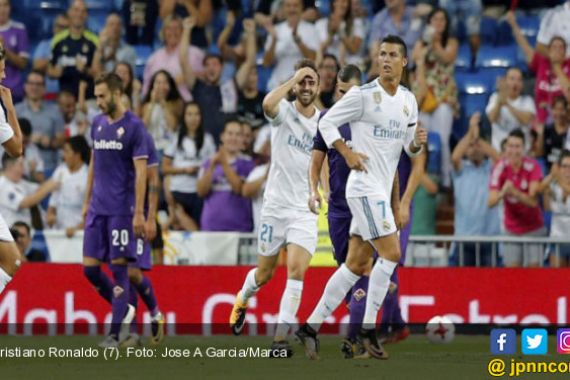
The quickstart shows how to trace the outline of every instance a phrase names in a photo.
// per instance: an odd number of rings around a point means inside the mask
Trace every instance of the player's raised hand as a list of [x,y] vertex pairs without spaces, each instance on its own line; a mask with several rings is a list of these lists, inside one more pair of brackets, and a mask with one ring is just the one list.
[[150,241],[151,241],[155,238],[157,233],[156,226],[156,222],[152,219],[147,219],[144,226],[144,236],[145,240]]
[[297,83],[301,83],[304,79],[304,78],[308,76],[316,80],[316,74],[313,69],[312,69],[308,67],[304,67],[298,70],[297,70],[294,76],[296,84]]
[[311,192],[308,204],[309,208],[311,212],[318,215],[320,212],[320,208],[322,204],[322,200],[319,192],[317,191],[315,192]]
[[421,127],[417,127],[415,132],[414,141],[414,142],[416,146],[420,146],[427,143],[428,137],[428,133],[426,129]]
[[145,220],[144,216],[142,212],[135,212],[134,216],[133,217],[133,231],[136,237],[144,237],[144,230]]
[[365,161],[369,159],[368,158],[365,154],[351,151],[348,151],[344,157],[347,164],[351,170],[362,171],[366,172],[367,174],[367,169],[365,163]]

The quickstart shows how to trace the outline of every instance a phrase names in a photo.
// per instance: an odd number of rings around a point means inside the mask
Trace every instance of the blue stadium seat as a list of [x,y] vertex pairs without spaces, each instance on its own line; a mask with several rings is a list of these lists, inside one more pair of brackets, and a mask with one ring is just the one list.
[[476,72],[456,72],[455,77],[458,88],[459,96],[459,100],[461,107],[459,119],[455,120],[452,132],[453,137],[459,140],[466,132],[468,128],[468,120],[473,113],[478,111],[483,113],[490,95],[494,88],[494,81],[493,76],[489,75],[489,70],[479,70]]
[[136,61],[135,76],[141,80],[142,80],[145,65],[150,56],[153,52],[152,47],[145,45],[135,45],[134,47],[137,57]]
[[331,11],[330,0],[316,0],[315,4],[318,10],[321,17],[328,17]]
[[267,92],[267,85],[272,73],[272,68],[267,68],[262,65],[258,63],[257,67],[258,77],[258,89],[263,92]]
[[442,146],[441,139],[439,134],[435,132],[428,132],[428,148],[429,156],[427,166],[427,172],[431,174],[440,174],[441,170],[441,164]]
[[496,19],[488,17],[483,16],[481,19],[480,30],[480,36],[482,44],[486,44],[493,45],[496,43],[498,32],[497,34],[498,28],[498,23]]
[[89,15],[87,23],[88,29],[97,34],[102,30],[105,25],[106,21],[109,11],[105,9],[89,9]]
[[477,67],[490,68],[505,68],[513,66],[517,63],[517,46],[513,44],[514,45],[498,46],[498,47],[486,45],[481,46],[478,53],[476,64]]
[[458,55],[455,64],[455,68],[459,70],[467,70],[470,68],[471,64],[471,52],[469,44],[465,43],[461,44],[458,51]]
[[66,6],[60,1],[50,1],[26,0],[20,3],[13,2],[13,6],[12,15],[13,19],[22,22],[26,27],[29,39],[33,45],[43,39],[48,38],[52,36],[52,26],[54,18],[59,14],[65,12]]

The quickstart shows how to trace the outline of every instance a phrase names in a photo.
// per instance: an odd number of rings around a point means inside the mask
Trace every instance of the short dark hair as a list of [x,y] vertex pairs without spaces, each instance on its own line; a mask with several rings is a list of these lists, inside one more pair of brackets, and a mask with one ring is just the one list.
[[396,35],[388,35],[381,40],[381,44],[386,43],[392,44],[396,44],[400,46],[400,51],[403,57],[407,58],[408,52],[406,43],[404,42],[402,38]]
[[507,74],[507,73],[512,70],[518,71],[521,75],[522,76],[524,76],[524,74],[521,68],[517,66],[509,66],[506,71],[505,74],[505,78]]
[[343,82],[348,82],[354,79],[358,80],[359,83],[361,83],[362,75],[361,71],[357,66],[352,64],[349,64],[340,69],[338,73],[338,80],[342,81]]
[[205,65],[208,60],[212,58],[217,59],[222,66],[224,62],[222,58],[219,54],[212,53],[208,53],[204,56],[203,61],[203,65]]
[[23,136],[30,136],[32,133],[32,126],[30,122],[27,118],[18,118],[18,123]]
[[564,158],[570,158],[570,150],[566,149],[563,149],[560,155],[558,160],[558,164],[561,165]]
[[511,131],[508,136],[509,138],[512,137],[518,138],[522,140],[524,145],[526,139],[525,136],[524,132],[519,128],[518,128]]
[[332,54],[326,53],[328,54],[324,54],[321,62],[319,66],[319,68],[323,66],[324,62],[326,59],[330,59],[334,60],[336,67],[337,74],[340,70],[340,64],[336,56]]
[[548,47],[550,47],[554,41],[558,40],[562,42],[564,44],[564,48],[567,49],[567,43],[565,39],[559,35],[556,35],[551,38],[548,44]]
[[309,59],[301,59],[296,63],[294,68],[295,70],[296,71],[306,67],[311,68],[316,74],[319,81],[320,81],[320,76],[316,65],[315,62]]
[[80,135],[76,135],[68,138],[64,143],[69,144],[72,151],[79,154],[82,160],[85,164],[89,164],[91,152],[89,145],[87,141],[84,136]]
[[68,96],[72,97],[74,100],[78,100],[77,99],[76,95],[72,92],[68,90],[60,90],[58,94],[58,99],[64,96]]
[[41,77],[45,85],[45,79],[46,75],[41,71],[36,69],[31,69],[27,76],[28,79],[32,74],[36,75],[41,76]]
[[26,223],[22,221],[17,221],[12,224],[11,229],[14,229],[18,227],[22,227],[25,228],[29,237],[31,234],[31,227]]
[[117,74],[110,72],[112,73],[104,73],[99,76],[95,81],[95,85],[106,84],[111,92],[119,91],[122,93],[124,92],[123,85],[121,78]]
[[7,152],[4,152],[2,156],[1,162],[2,164],[2,168],[6,169],[9,165],[10,166],[18,160],[18,157],[14,157],[10,156]]
[[235,123],[240,125],[240,127],[242,126],[242,122],[240,121],[238,117],[234,116],[230,116],[225,119],[224,124],[223,132],[225,131],[226,127],[230,124]]

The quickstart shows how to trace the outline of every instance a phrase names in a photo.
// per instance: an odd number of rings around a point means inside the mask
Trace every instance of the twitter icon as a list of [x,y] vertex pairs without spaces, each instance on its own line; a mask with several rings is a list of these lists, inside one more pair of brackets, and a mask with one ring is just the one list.
[[524,329],[522,332],[522,353],[526,355],[543,355],[547,354],[548,348],[548,335],[546,329]]

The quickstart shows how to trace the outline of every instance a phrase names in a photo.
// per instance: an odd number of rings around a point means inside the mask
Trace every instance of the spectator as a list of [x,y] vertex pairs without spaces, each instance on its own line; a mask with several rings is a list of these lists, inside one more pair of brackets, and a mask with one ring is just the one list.
[[287,80],[292,76],[296,62],[303,58],[314,60],[319,46],[318,34],[314,25],[302,19],[303,7],[302,0],[284,0],[284,5],[286,20],[274,26],[270,23],[262,24],[266,29],[269,34],[265,44],[265,54],[263,60],[263,66],[268,67],[275,65],[268,83],[268,87],[271,91],[281,83]]
[[91,145],[89,130],[90,126],[87,116],[77,107],[77,99],[73,93],[66,91],[61,91],[58,95],[58,101],[59,111],[63,119],[63,133],[64,139],[67,138],[78,135],[84,136]]
[[551,123],[552,115],[548,112],[553,100],[556,96],[563,95],[570,99],[570,59],[566,58],[567,44],[563,38],[555,36],[549,41],[546,55],[542,55],[540,51],[532,48],[523,34],[517,23],[513,11],[507,12],[507,21],[511,25],[515,39],[523,51],[530,69],[536,76],[534,95],[537,113],[537,120],[539,124]]
[[[273,23],[275,20],[282,21],[286,19],[286,7],[281,0],[259,0],[257,8],[255,10],[255,19],[257,23],[265,27],[269,24]],[[314,0],[302,0],[303,12],[301,18],[307,22],[314,23],[318,18],[319,14]]]
[[175,15],[181,19],[188,17],[193,17],[195,20],[195,25],[194,32],[190,41],[192,45],[205,50],[209,47],[209,42],[206,34],[206,30],[213,18],[213,13],[212,0],[160,0],[160,18],[166,22],[166,19]]
[[[246,121],[255,129],[260,128],[266,121],[262,107],[262,103],[266,93],[259,90],[258,87],[258,73],[256,65],[251,65],[244,82],[238,92],[238,100],[237,113],[240,118]],[[245,73],[245,67],[243,65],[239,68]],[[247,61],[243,64],[247,65]]]
[[270,163],[266,163],[255,167],[248,176],[242,188],[242,196],[251,199],[253,220],[253,231],[257,231],[258,229],[265,188],[270,170]]
[[244,21],[240,11],[236,10],[226,9],[226,22],[224,28],[218,36],[217,46],[224,61],[235,61],[237,66],[242,63],[246,55],[246,48],[242,40],[239,39],[242,31],[242,25],[239,21]]
[[203,204],[202,200],[197,193],[198,172],[206,160],[210,160],[216,152],[216,148],[213,137],[209,134],[204,132],[201,109],[196,102],[186,103],[184,110],[184,117],[176,138],[172,139],[170,144],[164,153],[162,164],[162,171],[165,176],[170,176],[170,182],[168,190],[174,199],[174,210],[170,210],[179,222],[183,229],[189,231],[195,231],[199,229],[200,218]]
[[74,236],[75,232],[83,228],[82,208],[86,190],[88,174],[88,166],[91,152],[86,140],[83,136],[75,136],[66,140],[63,149],[63,162],[55,171],[53,177],[61,184],[59,189],[52,194],[49,201],[49,205],[46,218],[47,225],[52,228],[59,229],[65,229],[66,236],[70,238]]
[[[506,158],[499,160],[492,171],[488,207],[494,207],[502,200],[504,200],[504,227],[508,236],[546,236],[542,212],[539,205],[538,198],[542,176],[539,164],[533,159],[525,155],[525,136],[522,130],[516,129],[509,133],[506,148]],[[503,248],[503,260],[506,267],[529,266],[539,266],[543,259],[543,244],[527,244],[526,248],[522,243],[505,243]]]
[[412,55],[417,67],[416,71],[417,81],[415,90],[424,91],[419,100],[420,112],[419,117],[424,127],[431,131],[438,133],[441,139],[442,147],[442,162],[441,173],[443,186],[448,187],[450,183],[451,166],[450,153],[450,139],[454,116],[459,114],[458,92],[454,77],[454,65],[458,50],[458,41],[450,35],[450,28],[449,19],[446,11],[440,8],[435,8],[428,16],[427,22],[432,31],[424,35],[421,41],[416,42]]
[[337,57],[341,65],[354,64],[361,68],[363,63],[361,54],[359,54],[362,43],[366,35],[363,22],[361,18],[355,18],[352,9],[351,0],[330,0],[331,6],[331,12],[329,17],[323,18],[317,21],[316,26],[320,41],[320,51],[323,56],[327,53]]
[[5,152],[2,158],[3,175],[0,178],[0,212],[9,226],[19,220],[23,221],[32,226],[32,215],[31,208],[39,204],[48,194],[57,189],[59,183],[54,180],[49,180],[39,186],[23,179],[24,171],[24,157],[12,158]]
[[126,99],[128,106],[127,108],[129,109],[137,115],[141,115],[142,110],[141,109],[141,94],[142,84],[138,79],[134,77],[134,73],[131,65],[126,62],[118,62],[114,69],[115,74],[117,74],[121,79],[123,84],[124,90],[124,95]]
[[[516,129],[522,129],[525,134],[525,139],[529,141],[530,135],[530,125],[536,114],[536,109],[532,97],[526,95],[522,95],[523,83],[523,77],[522,72],[519,68],[513,67],[508,69],[505,77],[498,80],[497,88],[497,92],[493,93],[490,98],[486,108],[486,114],[492,124],[492,144],[495,149],[500,149],[500,144],[502,140],[508,136],[510,132]],[[529,144],[525,149],[531,148]]]
[[[217,145],[220,141],[220,136],[226,118],[236,113],[238,104],[238,88],[244,88],[250,71],[255,64],[255,25],[253,20],[244,20],[244,26],[248,47],[247,59],[240,67],[236,74],[235,79],[231,79],[225,82],[221,82],[223,69],[223,61],[219,55],[209,54],[204,58],[204,72],[203,79],[197,77],[191,65],[185,60],[181,61],[186,83],[191,90],[194,98],[202,110],[211,110],[203,114],[203,121],[204,129],[214,137]],[[187,49],[187,43],[194,27],[194,19],[189,18],[184,21],[184,31],[181,43],[181,53]],[[186,56],[183,52],[180,56]]]
[[253,158],[254,154],[254,134],[253,130],[251,126],[248,122],[242,121],[241,123],[242,127],[243,137],[243,142],[241,151],[243,155]]
[[3,85],[10,88],[15,102],[20,101],[23,97],[24,93],[21,73],[27,66],[29,59],[29,46],[27,30],[24,24],[14,21],[10,19],[11,7],[10,0],[0,0],[0,44],[4,47],[6,54],[6,62],[5,67],[6,77],[3,81]]
[[64,125],[62,117],[56,106],[44,101],[45,90],[45,76],[40,71],[32,70],[27,76],[25,84],[25,98],[14,107],[19,117],[28,119],[32,126],[32,131],[31,142],[35,144],[40,148],[41,156],[44,162],[45,170],[50,174],[56,167],[58,160],[58,149],[62,146],[64,139]]
[[408,60],[412,61],[411,51],[410,47],[414,46],[419,38],[422,30],[422,22],[420,18],[414,17],[414,8],[411,6],[407,6],[405,0],[385,0],[386,7],[374,16],[370,29],[369,46],[371,65],[369,77],[376,77],[379,71],[377,65],[377,58],[379,54],[380,42],[383,38],[389,35],[396,35],[402,38],[408,47]]
[[[557,163],[552,167],[552,171],[542,182],[541,187],[544,193],[544,201],[545,209],[552,212],[552,219],[550,233],[550,237],[557,238],[567,238],[570,230],[570,150],[563,150],[561,153]],[[551,251],[550,260],[551,267],[566,267],[570,266],[570,244],[560,244],[557,250]]]
[[159,12],[159,0],[122,0],[121,14],[126,31],[125,38],[127,43],[134,45],[144,45],[153,46],[154,42],[154,35],[156,23]]
[[458,36],[458,26],[460,19],[464,23],[469,41],[470,48],[472,55],[471,65],[474,66],[477,53],[480,46],[480,28],[482,12],[482,0],[439,0],[439,5],[446,10],[450,17],[451,24],[451,28],[454,34]]
[[413,203],[411,223],[411,235],[436,235],[436,221],[437,195],[439,188],[440,177],[435,173],[427,173],[429,152],[428,150],[426,156],[421,158],[425,167],[420,179],[420,183],[413,198]]
[[[51,56],[51,43],[54,36],[69,28],[70,21],[68,16],[65,12],[56,16],[53,22],[53,36],[43,40],[37,45],[33,54],[33,62],[32,69],[40,72],[44,75],[46,75]],[[59,89],[59,84],[57,80],[48,77],[46,80],[46,88],[47,94],[57,94]]]
[[[499,153],[487,142],[480,137],[480,126],[481,116],[478,111],[470,119],[468,132],[459,142],[455,148],[451,157],[453,166],[452,176],[454,191],[454,206],[455,211],[454,236],[488,236],[499,235],[501,229],[498,207],[488,208],[487,203],[489,196],[489,190],[487,184],[491,175],[493,164],[501,158]],[[455,245],[450,261],[450,265],[475,266],[477,261],[477,245],[473,243],[465,243],[463,245],[464,261],[460,261],[459,247]],[[492,247],[490,243],[479,244],[480,266],[492,266]]]
[[[160,70],[165,70],[174,78],[179,93],[183,100],[187,102],[192,100],[192,96],[184,80],[183,72],[180,63],[180,44],[183,30],[182,21],[179,17],[168,17],[163,23],[161,34],[161,38],[164,42],[164,47],[157,50],[150,56],[145,66],[143,77],[143,94],[148,96],[148,90],[153,76]],[[203,60],[205,55],[202,50],[194,46],[190,46],[187,54],[183,55],[188,63],[197,75],[201,74],[203,70]]]
[[336,78],[340,69],[340,66],[336,57],[330,54],[326,54],[319,65],[319,75],[320,79],[318,103],[318,108],[329,108],[333,106],[336,82]]
[[[570,0],[558,6],[549,10],[542,18],[537,38],[537,50],[544,56],[548,56],[548,49],[547,47],[555,36],[560,36],[565,40],[566,46],[570,45],[570,30],[568,27],[568,21],[570,18]],[[566,57],[570,57],[570,50],[566,50]]]
[[22,133],[24,150],[24,178],[32,182],[41,183],[45,180],[44,169],[45,171],[45,165],[43,159],[42,159],[40,150],[35,143],[31,142],[32,130],[32,126],[28,120],[23,118],[19,118],[18,121]]
[[88,93],[88,97],[93,97],[93,78],[95,74],[92,65],[94,56],[98,43],[98,38],[94,33],[86,29],[86,23],[88,15],[86,4],[81,0],[74,0],[71,4],[68,13],[70,20],[69,29],[65,30],[54,36],[52,43],[52,51],[50,63],[47,72],[51,78],[57,78],[59,81],[59,88],[70,92],[77,96],[79,89],[79,82],[83,80],[89,83]]
[[151,80],[150,88],[144,100],[144,104],[142,109],[143,121],[154,140],[156,148],[159,152],[163,151],[167,146],[170,139],[174,136],[183,112],[183,102],[172,77],[166,70],[160,70],[154,74]]
[[252,160],[241,156],[240,151],[243,144],[242,139],[242,128],[238,120],[226,120],[221,138],[222,144],[216,154],[202,165],[199,176],[197,187],[197,194],[205,200],[200,223],[202,231],[226,231],[251,232],[253,227],[252,222],[252,216],[251,201],[241,196],[244,179],[253,171],[254,164]]
[[537,136],[537,140],[534,149],[534,157],[544,157],[548,171],[552,165],[558,161],[561,152],[565,147],[570,149],[570,133],[568,132],[570,128],[570,124],[568,102],[564,96],[559,96],[554,99],[551,110],[553,120],[553,124],[545,126],[539,123],[536,128]]
[[10,230],[12,234],[17,246],[23,261],[30,262],[43,262],[47,261],[44,252],[33,248],[31,243],[32,241],[31,230],[30,226],[26,223],[22,221],[17,221],[11,226]]
[[109,72],[113,71],[118,62],[127,62],[134,71],[136,64],[136,53],[133,47],[122,41],[123,27],[121,19],[119,15],[115,13],[111,13],[106,19],[106,23],[99,35],[99,42],[93,60],[93,71],[98,75],[104,72]]

